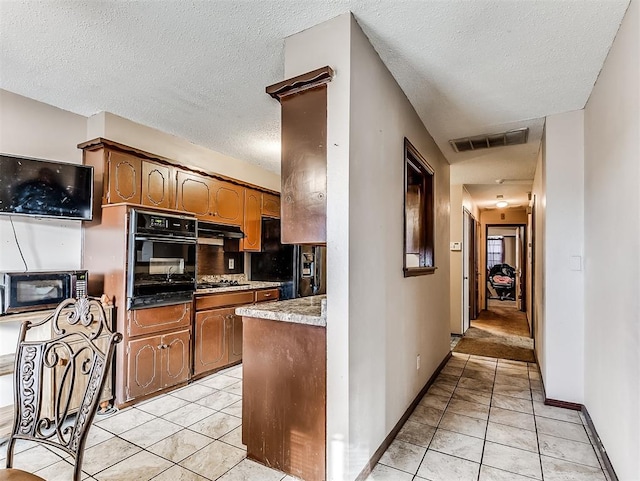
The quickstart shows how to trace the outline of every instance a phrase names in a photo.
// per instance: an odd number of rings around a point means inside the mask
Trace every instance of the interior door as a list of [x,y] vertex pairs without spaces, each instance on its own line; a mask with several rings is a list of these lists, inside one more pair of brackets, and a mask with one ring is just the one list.
[[518,228],[519,236],[519,262],[520,266],[519,273],[519,287],[520,285],[519,296],[520,299],[518,307],[520,311],[527,311],[527,279],[528,275],[527,246],[527,233],[526,231],[527,227],[523,225]]
[[521,289],[522,284],[521,279],[522,268],[521,255],[522,250],[521,241],[522,241],[520,228],[515,228],[515,257],[516,263],[515,267],[516,271],[515,282],[515,292],[516,308],[520,311],[522,307],[521,300],[522,302]]
[[478,223],[473,216],[470,216],[469,223],[470,228],[469,245],[470,243],[469,254],[470,283],[469,287],[470,295],[470,320],[474,320],[478,317],[479,311],[478,307],[479,305],[478,277],[479,277],[478,264],[478,241],[477,237],[478,227]]
[[470,261],[472,255],[471,234],[471,230],[470,226],[472,219],[470,213],[464,209],[463,216],[463,274],[462,297],[462,333],[466,332],[470,325],[471,313],[470,290],[471,286],[470,279],[472,272]]

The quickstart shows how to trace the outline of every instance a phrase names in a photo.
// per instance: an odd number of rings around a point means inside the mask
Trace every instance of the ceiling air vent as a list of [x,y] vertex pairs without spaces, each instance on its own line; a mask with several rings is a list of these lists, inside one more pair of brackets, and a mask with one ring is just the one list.
[[500,133],[492,134],[485,134],[477,136],[455,139],[449,141],[454,151],[461,152],[513,145],[523,144],[527,142],[528,138],[529,128],[521,128]]

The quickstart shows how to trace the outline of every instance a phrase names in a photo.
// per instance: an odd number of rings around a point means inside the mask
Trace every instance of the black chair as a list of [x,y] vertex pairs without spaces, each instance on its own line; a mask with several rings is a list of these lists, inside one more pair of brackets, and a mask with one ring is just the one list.
[[[17,348],[15,366],[14,406],[15,412],[13,428],[7,445],[6,469],[0,469],[0,481],[44,481],[39,476],[17,469],[12,469],[14,448],[17,440],[31,441],[60,450],[71,455],[74,461],[73,481],[80,481],[83,452],[90,426],[99,406],[101,394],[107,378],[116,343],[122,341],[122,335],[111,331],[103,306],[98,299],[84,297],[64,300],[51,315],[38,322],[26,321],[22,323]],[[34,329],[42,333],[43,327],[50,327],[51,338],[46,340],[29,340],[27,334]],[[74,401],[78,412],[72,414]],[[45,399],[54,403],[44,403]]]
[[515,300],[515,275],[516,273],[514,268],[507,264],[495,264],[490,270],[488,274],[488,279],[490,284],[495,290],[501,300]]

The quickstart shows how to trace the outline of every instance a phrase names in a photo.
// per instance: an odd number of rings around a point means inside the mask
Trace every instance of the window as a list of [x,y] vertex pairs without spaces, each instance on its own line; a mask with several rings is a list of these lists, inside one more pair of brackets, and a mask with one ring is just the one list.
[[404,204],[405,212],[404,265],[404,277],[428,274],[435,272],[434,249],[434,225],[435,213],[434,190],[434,171],[420,154],[406,138],[405,141],[405,200]]
[[489,270],[495,265],[504,263],[504,240],[502,236],[487,236],[487,267]]

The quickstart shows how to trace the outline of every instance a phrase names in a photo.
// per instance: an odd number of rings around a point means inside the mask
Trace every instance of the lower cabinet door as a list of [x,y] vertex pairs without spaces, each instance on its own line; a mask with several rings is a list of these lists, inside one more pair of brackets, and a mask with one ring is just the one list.
[[235,308],[223,308],[196,312],[195,321],[195,327],[194,374],[198,374],[206,372],[228,364],[229,360],[227,319],[229,315],[234,315]]
[[162,370],[161,374],[163,387],[169,387],[188,380],[190,373],[190,330],[186,330],[162,336]]
[[161,370],[162,342],[162,336],[152,336],[141,339],[129,341],[127,348],[128,356],[128,366],[126,396],[128,400],[154,392],[162,388]]
[[229,340],[229,363],[234,363],[242,360],[242,316],[238,316],[233,314],[228,318],[230,331]]

